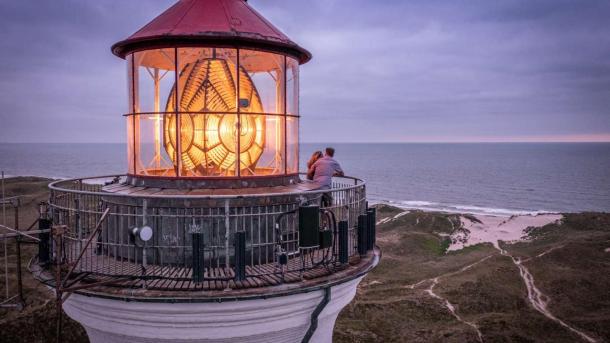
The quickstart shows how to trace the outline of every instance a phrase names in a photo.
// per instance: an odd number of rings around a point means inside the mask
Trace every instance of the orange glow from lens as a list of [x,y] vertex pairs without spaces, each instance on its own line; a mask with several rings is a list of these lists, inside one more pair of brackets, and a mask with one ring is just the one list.
[[[261,100],[252,80],[242,66],[239,70],[240,96],[244,100],[240,107],[241,119],[235,114],[238,100],[235,81],[237,77],[235,64],[226,59],[206,58],[186,65],[179,74],[178,85],[180,97],[178,111],[183,112],[210,112],[205,114],[199,113],[184,113],[179,115],[180,143],[180,159],[184,175],[236,175],[236,162],[238,152],[240,159],[240,170],[254,171],[265,147],[265,116],[247,113],[262,113],[263,109]],[[164,116],[164,146],[175,166],[177,145],[176,137],[177,117],[174,113]],[[175,112],[175,93],[173,90],[168,98],[166,112]]]

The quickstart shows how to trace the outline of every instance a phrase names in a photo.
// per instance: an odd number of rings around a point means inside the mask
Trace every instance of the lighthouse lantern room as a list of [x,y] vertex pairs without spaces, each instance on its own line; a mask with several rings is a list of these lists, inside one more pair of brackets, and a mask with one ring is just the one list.
[[157,180],[185,179],[196,180],[207,179],[207,186],[215,184],[213,180],[266,179],[273,185],[294,181],[298,175],[299,65],[310,60],[311,54],[296,44],[265,20],[244,1],[191,1],[180,2],[127,39],[114,45],[112,51],[127,61],[129,111],[125,116],[127,123],[128,173],[135,183],[150,184]]

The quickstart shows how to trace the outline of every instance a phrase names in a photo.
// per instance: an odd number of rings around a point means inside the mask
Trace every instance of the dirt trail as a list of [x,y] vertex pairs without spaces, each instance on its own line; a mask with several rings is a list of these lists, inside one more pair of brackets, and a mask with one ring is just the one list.
[[435,298],[444,302],[444,305],[457,320],[471,327],[476,331],[478,338],[479,342],[483,342],[482,334],[479,328],[476,324],[471,322],[464,319],[457,313],[453,304],[452,304],[446,299],[433,292],[434,287],[438,284],[438,278],[433,278],[430,287],[426,291],[429,295]]
[[388,223],[401,217],[410,213],[411,211],[412,210],[408,210],[401,212],[393,216],[386,217],[376,222],[376,225],[379,225]]
[[[491,242],[496,249],[504,256],[509,257],[519,270],[521,278],[523,279],[528,294],[527,298],[533,308],[549,319],[557,323],[581,337],[584,340],[591,343],[598,341],[553,315],[548,308],[549,297],[544,294],[536,287],[534,278],[523,263],[529,260],[522,260],[511,255],[498,244],[503,235],[499,235],[495,237],[492,236]],[[549,222],[559,220],[556,215],[547,215],[528,218],[518,217],[512,217],[507,220],[500,223],[497,227],[508,226],[512,226],[510,230],[513,234],[519,232],[523,234],[524,229],[530,226],[539,226],[546,221]],[[555,250],[563,247],[563,245],[553,247],[535,256],[534,258],[539,258]],[[534,219],[538,219],[537,223],[533,223]],[[522,222],[517,224],[520,218]]]
[[541,253],[540,253],[535,256],[525,259],[521,260],[521,263],[525,263],[530,261],[534,259],[542,257],[558,249],[560,249],[564,247],[566,245],[560,245],[549,248]]
[[[498,244],[493,245],[499,250],[502,255],[509,257],[518,268],[520,273],[520,275],[524,282],[528,293],[528,300],[535,309],[549,319],[556,322],[579,336],[584,340],[591,343],[597,342],[598,341],[553,315],[547,307],[549,298],[536,287],[534,278],[527,268],[525,267],[520,259],[512,256],[504,249],[500,248]],[[536,256],[537,257],[542,256],[554,249],[550,249]]]
[[[438,284],[440,279],[456,275],[466,271],[483,262],[495,255],[493,254],[485,257],[458,270],[440,275],[436,277],[422,280],[416,283],[403,286],[402,288],[409,289],[413,289],[430,282],[430,286],[424,291],[430,296],[441,301],[444,307],[446,307],[453,316],[460,322],[473,328],[476,332],[478,337],[478,341],[482,343],[483,339],[482,334],[478,326],[474,323],[466,320],[457,313],[454,305],[446,299],[434,292],[434,287]],[[381,301],[365,301],[361,303],[369,304],[388,304],[410,298],[408,297],[395,297],[390,299],[386,299]]]
[[434,287],[438,284],[440,279],[456,275],[466,271],[494,256],[495,255],[489,255],[483,258],[456,271],[440,275],[436,277],[419,281],[418,283],[403,286],[403,288],[413,289],[428,282],[432,284],[424,291],[430,295],[430,296],[443,302],[443,304],[456,319],[464,324],[469,326],[473,328],[476,332],[478,337],[479,342],[483,342],[482,334],[478,327],[475,323],[468,321],[463,318],[457,313],[454,305],[445,298],[439,295],[434,292]]

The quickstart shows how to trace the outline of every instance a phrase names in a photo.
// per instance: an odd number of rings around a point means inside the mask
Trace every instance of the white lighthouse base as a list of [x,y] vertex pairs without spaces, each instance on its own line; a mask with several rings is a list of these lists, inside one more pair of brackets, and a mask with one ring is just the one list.
[[[129,343],[152,342],[175,343],[206,342],[248,342],[252,343],[293,342],[301,342],[311,324],[312,313],[325,299],[325,290],[316,290],[311,292],[269,298],[221,302],[191,303],[146,302],[115,300],[73,294],[64,305],[64,310],[70,317],[83,325],[87,332],[91,343]],[[357,286],[363,277],[330,287],[330,299],[318,316],[318,326],[309,342],[331,342],[334,325],[339,312],[354,298]]]

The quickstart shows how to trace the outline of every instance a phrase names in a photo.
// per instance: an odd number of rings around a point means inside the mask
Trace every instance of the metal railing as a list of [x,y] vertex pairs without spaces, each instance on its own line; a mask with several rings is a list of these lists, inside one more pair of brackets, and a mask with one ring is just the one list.
[[[128,280],[114,285],[124,287],[142,287],[161,290],[176,289],[190,290],[258,287],[300,281],[334,273],[347,267],[359,259],[358,244],[358,217],[366,214],[366,195],[364,181],[349,177],[334,178],[332,189],[315,191],[296,191],[260,194],[234,195],[146,194],[136,192],[129,194],[116,194],[103,191],[104,185],[111,182],[120,183],[124,176],[112,176],[65,180],[52,183],[49,207],[53,224],[65,226],[62,249],[55,249],[55,258],[71,265],[77,264],[75,271],[89,278],[89,282],[112,279]],[[304,205],[320,205],[321,230],[326,232],[332,239],[324,245],[302,247],[300,243],[298,208]],[[145,241],[133,234],[133,228],[151,227],[153,234],[151,240]],[[339,221],[344,228],[344,251],[339,252]],[[103,220],[99,231],[94,230],[106,209],[109,213]],[[340,261],[340,253],[348,256]],[[93,236],[90,245],[85,244]]]
[[[22,249],[24,245],[33,244],[39,244],[40,240],[38,236],[49,232],[34,229],[39,220],[34,221],[30,226],[24,229],[20,225],[20,210],[22,206],[21,196],[14,196],[6,197],[4,172],[0,172],[0,246],[2,251],[0,254],[3,263],[0,269],[0,277],[4,286],[0,286],[0,309],[5,308],[23,309],[26,303],[22,274]],[[12,215],[12,220],[8,220],[7,215],[8,210]]]

